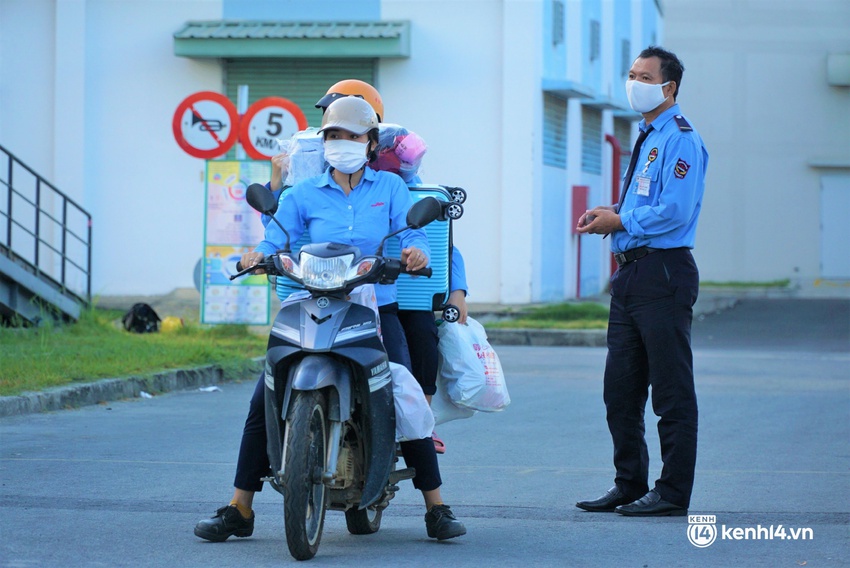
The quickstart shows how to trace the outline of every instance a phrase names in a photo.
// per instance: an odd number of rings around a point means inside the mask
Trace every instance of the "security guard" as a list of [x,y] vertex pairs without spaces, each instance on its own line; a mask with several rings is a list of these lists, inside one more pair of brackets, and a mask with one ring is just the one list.
[[[579,508],[594,512],[612,512],[630,516],[686,516],[692,491],[696,457],[698,413],[694,384],[691,339],[692,308],[698,295],[698,271],[691,253],[703,197],[708,154],[700,137],[681,112],[676,101],[684,68],[676,55],[656,46],[643,50],[630,68],[626,89],[631,107],[644,116],[618,205],[598,207],[581,215],[578,232],[611,235],[611,248],[619,267],[611,279],[611,301],[607,341],[608,353],[604,377],[604,397],[609,428],[614,444],[615,485],[597,500],[577,502]],[[657,414],[663,469],[652,490],[648,484],[649,457],[645,440],[644,412],[651,385],[653,411]]]

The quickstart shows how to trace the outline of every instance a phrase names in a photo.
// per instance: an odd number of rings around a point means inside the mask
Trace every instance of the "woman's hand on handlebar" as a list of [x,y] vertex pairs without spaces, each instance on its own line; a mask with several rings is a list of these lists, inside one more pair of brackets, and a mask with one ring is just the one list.
[[[250,252],[242,255],[240,262],[243,269],[251,267],[256,265],[264,259],[264,255],[262,253],[254,252]],[[259,269],[254,271],[253,270],[253,274],[262,274],[266,271]]]
[[413,272],[426,267],[428,263],[428,258],[423,251],[416,247],[412,246],[401,250],[401,262],[406,264],[406,272]]

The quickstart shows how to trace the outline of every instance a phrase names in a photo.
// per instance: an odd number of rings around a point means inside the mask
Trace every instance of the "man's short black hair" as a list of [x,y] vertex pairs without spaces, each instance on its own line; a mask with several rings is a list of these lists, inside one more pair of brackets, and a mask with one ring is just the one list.
[[676,89],[674,93],[674,100],[677,98],[684,70],[684,65],[674,53],[657,46],[649,46],[638,54],[638,58],[643,59],[654,57],[659,57],[661,64],[661,69],[663,82],[672,81],[676,82]]

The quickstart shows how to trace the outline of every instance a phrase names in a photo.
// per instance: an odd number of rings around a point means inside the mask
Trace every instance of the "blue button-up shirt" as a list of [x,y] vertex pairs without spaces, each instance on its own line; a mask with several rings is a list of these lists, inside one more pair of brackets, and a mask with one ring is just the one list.
[[[451,288],[450,292],[460,290],[464,291],[465,295],[468,294],[468,288],[465,270],[465,262],[461,253],[458,248],[452,245],[451,278]],[[262,213],[261,218],[264,227],[268,225],[271,221],[271,217]],[[408,183],[413,184],[421,184],[421,178],[417,175]],[[284,190],[280,189],[273,192],[275,199],[279,201],[280,197]],[[286,286],[287,290],[291,289],[296,290],[300,289],[293,281],[291,286]],[[264,184],[271,192],[270,182]]]
[[[632,179],[619,212],[625,230],[612,233],[611,252],[622,252],[641,246],[664,249],[683,247],[693,248],[697,224],[705,186],[705,175],[709,157],[701,137],[695,130],[682,130],[674,117],[681,116],[677,103],[659,115],[651,124],[652,128],[642,145]],[[643,119],[638,126],[644,132],[648,127]]]
[[[320,176],[303,181],[284,192],[274,217],[289,231],[290,244],[294,244],[307,229],[312,243],[331,242],[357,246],[364,255],[375,254],[382,238],[389,233],[407,227],[406,215],[413,203],[408,188],[399,176],[388,172],[377,172],[367,167],[358,185],[347,195],[333,179],[329,169]],[[266,226],[265,239],[254,250],[269,255],[284,247],[286,237],[278,225],[272,221]],[[398,235],[402,248],[417,246],[430,258],[430,251],[425,233],[420,229],[404,231]],[[394,285],[375,285],[378,306],[396,302],[396,289]]]

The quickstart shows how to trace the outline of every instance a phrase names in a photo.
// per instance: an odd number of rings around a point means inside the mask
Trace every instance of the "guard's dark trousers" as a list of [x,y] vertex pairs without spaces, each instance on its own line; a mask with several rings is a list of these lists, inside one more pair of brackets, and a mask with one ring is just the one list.
[[615,482],[627,495],[639,498],[649,490],[648,479],[649,458],[645,438],[644,413],[651,386],[653,412],[659,417],[658,426],[663,467],[655,488],[664,500],[685,508],[689,506],[696,460],[698,413],[694,384],[692,351],[690,343],[693,308],[698,292],[698,271],[689,248],[661,250],[619,267],[611,279],[611,304],[607,337],[608,353],[604,378],[604,400],[614,447]]

